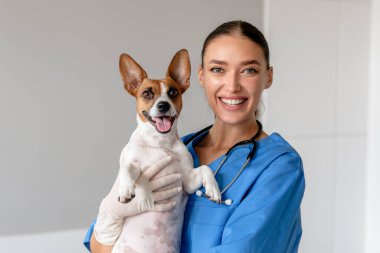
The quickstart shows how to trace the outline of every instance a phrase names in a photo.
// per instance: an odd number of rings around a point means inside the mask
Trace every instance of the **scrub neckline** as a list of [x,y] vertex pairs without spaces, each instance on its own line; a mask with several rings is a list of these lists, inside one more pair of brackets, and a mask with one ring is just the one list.
[[[198,136],[190,142],[189,151],[192,155],[194,162],[194,166],[199,168],[200,164],[200,163],[198,155],[195,150],[194,144],[198,143],[208,132],[208,131],[205,132]],[[270,143],[279,139],[284,139],[276,132],[274,132],[261,139],[256,141],[261,148],[265,144]],[[213,163],[214,163],[222,159],[225,155],[226,154],[222,154],[222,155],[218,157],[212,161],[208,164],[206,165],[210,167]],[[233,149],[235,151],[242,148],[249,148],[247,147],[253,144],[249,143],[247,144],[243,144],[238,146]],[[259,151],[258,149],[257,152]]]

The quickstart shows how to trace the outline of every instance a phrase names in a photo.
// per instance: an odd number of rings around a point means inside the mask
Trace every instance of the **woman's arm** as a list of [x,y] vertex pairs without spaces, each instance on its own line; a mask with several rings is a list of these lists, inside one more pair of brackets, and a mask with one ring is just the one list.
[[111,253],[113,248],[113,245],[104,245],[98,242],[95,237],[94,234],[92,234],[90,244],[91,245],[90,247],[91,253]]

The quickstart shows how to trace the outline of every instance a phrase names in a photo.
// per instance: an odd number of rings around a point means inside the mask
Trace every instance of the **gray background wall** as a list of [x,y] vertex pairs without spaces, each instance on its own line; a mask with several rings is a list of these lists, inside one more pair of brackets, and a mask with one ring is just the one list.
[[135,109],[134,99],[124,91],[118,68],[119,55],[123,52],[128,52],[141,64],[151,78],[163,78],[169,63],[176,51],[185,48],[189,50],[192,63],[192,87],[185,95],[185,107],[179,124],[180,134],[188,133],[208,124],[213,119],[196,79],[196,69],[200,62],[201,46],[206,35],[221,22],[233,19],[243,19],[262,27],[262,6],[261,1],[164,1],[10,1],[0,0],[0,179],[0,235],[6,235],[86,227],[96,215],[100,199],[106,194],[117,174],[119,155],[135,126]]

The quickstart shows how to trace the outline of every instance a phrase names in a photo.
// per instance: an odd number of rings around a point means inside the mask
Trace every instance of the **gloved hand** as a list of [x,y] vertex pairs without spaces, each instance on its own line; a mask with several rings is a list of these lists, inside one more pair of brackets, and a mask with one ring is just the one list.
[[[177,182],[181,180],[181,174],[178,173],[165,176],[151,181],[151,180],[157,173],[168,165],[172,160],[171,156],[164,158],[143,172],[135,183],[136,190],[135,188],[136,195],[130,202],[125,204],[118,201],[119,178],[117,178],[110,192],[102,201],[100,205],[96,223],[94,229],[94,234],[98,242],[99,242],[105,245],[113,245],[120,234],[125,218],[131,216],[148,211],[170,211],[175,205],[175,201],[169,200],[182,191],[182,187],[176,187],[162,191],[154,192],[161,188]],[[147,196],[149,201],[143,202],[138,196]],[[152,205],[149,203],[155,203]]]

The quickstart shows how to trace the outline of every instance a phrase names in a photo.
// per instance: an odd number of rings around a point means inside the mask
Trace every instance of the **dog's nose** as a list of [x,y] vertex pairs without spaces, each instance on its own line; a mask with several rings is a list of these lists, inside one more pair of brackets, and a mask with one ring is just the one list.
[[157,104],[157,108],[159,112],[163,113],[167,112],[170,108],[170,104],[168,102],[162,101]]

